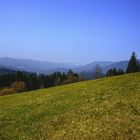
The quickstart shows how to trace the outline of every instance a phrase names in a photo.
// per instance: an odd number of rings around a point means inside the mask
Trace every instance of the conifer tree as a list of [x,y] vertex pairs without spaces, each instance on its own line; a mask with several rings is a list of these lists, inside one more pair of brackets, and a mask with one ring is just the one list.
[[138,62],[135,52],[133,52],[128,64],[128,66],[126,72],[127,73],[129,73],[138,72],[139,70]]

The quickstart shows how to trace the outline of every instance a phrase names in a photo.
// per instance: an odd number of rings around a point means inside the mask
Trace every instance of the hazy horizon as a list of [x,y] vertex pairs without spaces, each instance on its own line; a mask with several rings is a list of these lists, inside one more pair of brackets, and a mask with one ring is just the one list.
[[23,1],[13,0],[5,0],[0,2],[0,15],[1,19],[0,28],[0,46],[1,50],[0,53],[0,57],[7,57],[27,59],[42,61],[56,62],[63,63],[63,62],[70,63],[86,64],[95,61],[115,61],[128,60],[133,52],[134,50],[140,59],[140,7],[140,0],[109,0],[105,1],[101,0],[73,0],[69,1],[61,0],[60,1],[56,0],[39,0],[41,1],[33,0],[27,0]]
[[[60,63],[64,64],[62,63],[67,64],[73,64],[81,66],[79,65],[83,66],[81,65],[86,65],[96,62],[110,62],[115,63],[125,61],[127,61],[131,58],[127,59],[115,61],[107,60],[102,60],[98,61],[94,60],[92,62],[92,60],[86,63],[78,63],[72,62],[68,62],[62,61],[64,62],[59,62],[55,61],[57,62],[53,61],[41,60],[29,58],[23,58],[9,57],[0,57],[0,59],[4,59],[7,58],[11,59],[24,60],[28,60],[40,62],[45,62],[56,63]],[[137,58],[140,60],[138,56]]]

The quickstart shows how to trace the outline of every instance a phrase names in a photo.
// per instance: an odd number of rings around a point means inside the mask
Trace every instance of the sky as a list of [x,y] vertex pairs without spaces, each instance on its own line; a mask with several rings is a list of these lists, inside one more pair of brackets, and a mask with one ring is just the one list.
[[132,51],[135,51],[140,59],[140,0],[0,0],[0,57],[6,57],[23,58],[47,61],[56,62],[60,62],[77,63],[84,64],[95,61],[117,61],[129,59]]

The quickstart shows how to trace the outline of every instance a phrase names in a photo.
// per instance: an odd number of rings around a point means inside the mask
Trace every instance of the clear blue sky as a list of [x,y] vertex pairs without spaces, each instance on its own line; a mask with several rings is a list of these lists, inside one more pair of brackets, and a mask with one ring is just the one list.
[[128,59],[132,51],[136,51],[136,52],[140,59],[140,0],[0,0],[0,57],[30,58],[32,59],[50,61],[59,62],[63,62],[88,63],[94,61],[108,60],[112,61],[116,61]]

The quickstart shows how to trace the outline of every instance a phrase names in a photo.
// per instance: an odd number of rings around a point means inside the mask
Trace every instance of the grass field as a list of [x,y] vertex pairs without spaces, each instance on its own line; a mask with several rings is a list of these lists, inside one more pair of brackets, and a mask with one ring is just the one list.
[[25,93],[12,95],[8,96],[0,96],[0,140],[67,140],[140,140],[140,73],[136,73],[127,75],[101,79],[99,80],[83,82],[69,85],[46,89],[39,90]]

